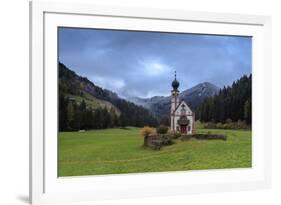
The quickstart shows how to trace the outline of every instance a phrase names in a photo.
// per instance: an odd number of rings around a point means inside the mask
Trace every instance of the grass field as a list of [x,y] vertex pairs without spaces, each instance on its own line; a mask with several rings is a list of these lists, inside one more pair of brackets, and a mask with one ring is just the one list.
[[232,168],[240,168],[251,167],[251,131],[237,130],[217,130],[197,129],[197,133],[205,133],[207,132],[227,134],[227,141],[217,140],[195,140],[183,141],[177,140],[174,145],[164,147],[159,151],[142,148],[143,139],[140,135],[140,130],[136,128],[120,129],[114,129],[100,130],[81,132],[59,132],[59,176],[71,176],[96,175],[126,173],[149,172],[172,171],[209,169]]

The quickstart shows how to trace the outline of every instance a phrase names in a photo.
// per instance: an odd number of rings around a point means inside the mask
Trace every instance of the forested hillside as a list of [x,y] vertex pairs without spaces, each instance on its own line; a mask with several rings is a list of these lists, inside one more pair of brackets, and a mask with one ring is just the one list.
[[59,130],[61,131],[87,129],[99,129],[120,126],[132,126],[141,127],[147,125],[156,126],[158,122],[150,113],[149,111],[141,106],[139,106],[118,97],[118,95],[108,90],[101,88],[86,78],[79,76],[61,63],[59,63]]
[[225,87],[218,92],[215,96],[207,98],[204,101],[197,110],[197,117],[200,121],[205,122],[218,122],[225,123],[227,120],[236,122],[240,120],[240,121],[244,121],[248,124],[251,124],[252,120],[252,111],[251,113],[252,107],[252,75],[247,76],[245,75],[233,83],[232,86]]

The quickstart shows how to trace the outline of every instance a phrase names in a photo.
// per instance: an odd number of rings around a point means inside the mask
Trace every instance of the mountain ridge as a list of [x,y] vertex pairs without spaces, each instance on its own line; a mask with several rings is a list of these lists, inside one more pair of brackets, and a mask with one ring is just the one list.
[[[203,102],[205,98],[213,96],[219,92],[220,88],[213,84],[209,82],[203,82],[181,92],[180,91],[179,98],[180,100],[184,100],[191,108],[194,112],[195,112],[199,105]],[[150,98],[148,98],[132,97],[128,99],[136,104],[144,107],[150,110],[153,114],[159,118],[168,117],[170,112],[170,101],[171,97],[169,96],[154,96]]]

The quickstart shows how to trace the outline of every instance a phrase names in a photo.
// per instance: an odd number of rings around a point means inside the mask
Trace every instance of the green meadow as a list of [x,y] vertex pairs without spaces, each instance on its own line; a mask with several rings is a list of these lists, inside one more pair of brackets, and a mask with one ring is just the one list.
[[242,168],[251,167],[251,131],[241,130],[226,130],[204,129],[197,129],[196,133],[219,133],[227,135],[227,141],[217,140],[198,140],[192,139],[187,141],[175,140],[175,144],[163,147],[160,151],[142,148],[143,138],[140,134],[140,128],[116,128],[112,129],[98,130],[80,132],[59,132],[59,176],[72,176],[134,173],[172,171],[213,169],[232,168]]

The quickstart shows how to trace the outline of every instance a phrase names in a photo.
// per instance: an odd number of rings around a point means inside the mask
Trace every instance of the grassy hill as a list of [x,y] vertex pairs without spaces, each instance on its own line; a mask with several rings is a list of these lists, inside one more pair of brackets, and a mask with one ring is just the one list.
[[80,95],[76,95],[66,94],[65,96],[79,104],[84,100],[86,104],[87,108],[92,108],[90,109],[94,110],[98,108],[105,108],[109,111],[113,108],[115,112],[119,117],[120,115],[120,110],[113,105],[113,104],[109,102],[104,100],[98,99],[95,97],[85,92],[83,92],[82,96]]
[[59,176],[101,175],[106,174],[149,172],[174,171],[187,170],[215,169],[228,168],[240,168],[251,167],[251,131],[239,130],[219,130],[197,129],[197,133],[206,133],[206,132],[226,134],[228,138],[227,141],[215,140],[204,140],[176,141],[176,144],[165,147],[159,151],[142,148],[143,141],[138,128],[134,128],[120,129],[110,129],[81,132],[59,132]]

